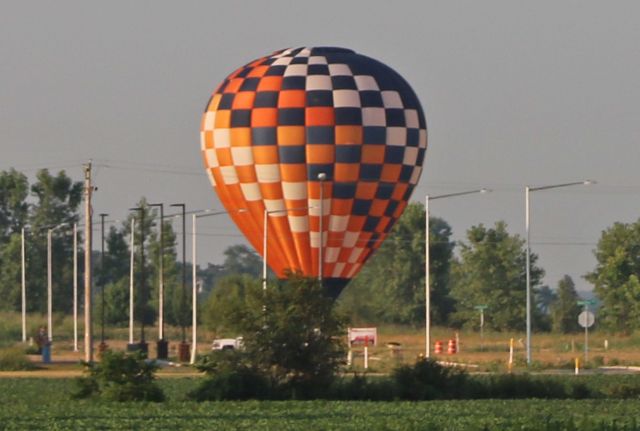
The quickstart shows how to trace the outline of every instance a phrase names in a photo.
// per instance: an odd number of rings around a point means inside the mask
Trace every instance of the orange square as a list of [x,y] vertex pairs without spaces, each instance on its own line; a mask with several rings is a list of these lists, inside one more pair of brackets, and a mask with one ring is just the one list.
[[[367,218],[367,216],[358,216],[352,215],[349,220],[347,230],[353,232],[359,232],[363,228]],[[356,243],[356,246],[358,246],[358,243]]]
[[383,164],[385,156],[385,150],[386,146],[382,145],[363,145],[361,155],[361,163],[366,164]]
[[232,109],[249,109],[253,108],[255,97],[255,92],[251,91],[242,91],[237,93],[234,97],[232,104]]
[[393,217],[396,218],[400,217],[407,205],[407,201],[401,201],[398,205],[398,206],[394,212]]
[[230,128],[231,112],[228,110],[220,110],[216,112],[215,121],[215,128]]
[[332,164],[335,159],[335,145],[330,145],[321,144],[317,145],[306,145],[306,157],[308,163],[319,164]]
[[303,90],[284,90],[279,93],[278,100],[278,108],[301,108],[305,107],[306,99],[306,92]]
[[333,126],[335,123],[334,107],[309,107],[305,109],[305,124],[308,126]]
[[389,201],[387,200],[374,199],[370,208],[369,213],[370,215],[379,217],[383,215],[385,210],[389,203]]
[[280,168],[282,179],[282,181],[293,182],[299,182],[307,180],[307,175],[306,164],[281,164]]
[[340,145],[345,144],[345,145],[362,144],[362,126],[349,126],[341,125],[339,126],[335,126],[335,141],[336,145]]
[[233,160],[231,154],[230,148],[219,148],[221,149],[216,149],[216,155],[218,162],[220,166],[233,166]]
[[383,167],[381,176],[380,180],[388,182],[395,182],[399,179],[402,167],[402,165],[398,164],[385,164]]
[[283,194],[281,186],[279,183],[260,183],[260,187],[263,199],[283,199]]
[[254,159],[254,164],[277,164],[279,159],[278,154],[278,150],[277,146],[271,145],[266,146],[254,146],[252,147]]
[[247,166],[236,166],[236,170],[238,178],[241,183],[256,183],[257,181],[255,170],[254,166],[249,165]]
[[359,182],[356,188],[356,198],[359,199],[370,199],[368,200],[374,199],[377,188],[377,183],[373,182]]
[[207,111],[216,111],[220,100],[222,96],[218,93],[216,93],[212,95],[212,96],[207,107]]
[[278,112],[277,108],[254,108],[251,113],[251,123],[252,127],[276,127],[277,125]]
[[214,148],[213,141],[213,131],[205,131],[203,133],[204,147],[205,149],[209,149]]
[[269,68],[269,66],[263,65],[259,66],[255,66],[248,74],[247,77],[260,77],[264,76],[264,75]]
[[287,211],[287,215],[292,216],[301,216],[308,215],[308,208],[307,210],[308,202],[306,199],[297,199],[295,200],[285,200],[285,204],[286,208],[298,208],[294,210]]
[[234,78],[230,80],[228,84],[225,88],[224,93],[234,93],[238,92],[241,86],[244,81],[244,78]]
[[397,183],[392,194],[391,198],[398,201],[402,200],[408,186],[406,183],[399,183],[398,185]]
[[278,145],[303,145],[306,143],[305,126],[279,126],[277,130],[277,137]]
[[282,81],[282,76],[266,76],[259,80],[257,91],[278,91],[281,89]]
[[353,199],[337,199],[332,199],[331,212],[332,215],[350,215],[351,210],[353,202]]
[[248,127],[240,127],[236,128],[230,128],[230,134],[231,146],[240,147],[247,147],[252,145],[251,136],[251,129]]
[[[381,218],[375,230],[378,233],[383,233],[386,228],[390,222],[392,220],[388,217],[381,217]],[[377,240],[376,243],[378,242]]]
[[359,176],[360,165],[356,163],[335,163],[334,172],[334,177],[335,181],[340,182],[356,182]]

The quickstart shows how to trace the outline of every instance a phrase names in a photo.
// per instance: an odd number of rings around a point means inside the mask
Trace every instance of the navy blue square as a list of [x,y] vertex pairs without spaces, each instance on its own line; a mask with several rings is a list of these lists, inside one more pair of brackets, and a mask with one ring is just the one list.
[[360,168],[360,179],[366,181],[379,181],[381,175],[382,169],[382,165],[378,164],[362,164]]
[[363,231],[368,232],[374,232],[380,221],[380,217],[378,217],[368,216],[363,227]]
[[306,106],[310,107],[317,106],[323,106],[325,107],[329,106],[333,106],[333,95],[332,91],[328,90],[313,90],[306,92]]
[[378,186],[375,196],[378,199],[390,199],[396,184],[384,182],[380,182]]
[[241,77],[243,78],[247,76],[253,69],[253,67],[246,67],[235,76],[237,77]]
[[407,130],[406,137],[407,140],[406,145],[410,147],[418,147],[419,145],[419,129],[412,128],[408,128]]
[[231,127],[249,127],[251,124],[251,109],[238,109],[231,111]]
[[327,65],[323,64],[313,64],[308,66],[308,75],[329,75],[329,69]]
[[372,202],[371,200],[355,199],[353,205],[352,209],[352,213],[353,215],[362,216],[368,215]]
[[254,107],[256,108],[269,107],[273,108],[277,107],[278,98],[279,92],[275,91],[266,91],[262,92],[257,92],[255,98],[254,103]]
[[362,112],[360,108],[350,108],[342,107],[334,109],[335,115],[335,119],[336,125],[362,125]]
[[306,76],[288,76],[283,78],[281,90],[304,90],[306,85]]
[[385,151],[385,163],[394,164],[400,164],[403,162],[405,150],[405,147],[401,146],[386,146]]
[[308,57],[304,56],[300,57],[294,57],[290,63],[291,64],[307,64],[308,62]]
[[357,86],[353,76],[339,75],[341,76],[333,76],[331,77],[333,89],[336,90],[340,89],[344,89],[357,90]]
[[394,225],[394,223],[389,221],[383,230],[384,233],[386,233],[390,232]]
[[412,193],[414,186],[414,185],[409,184],[402,198],[404,201],[408,201]]
[[224,93],[221,98],[217,108],[218,110],[227,109],[231,109],[232,105],[235,95],[234,93]]
[[333,185],[333,189],[332,194],[333,198],[342,199],[351,199],[355,197],[356,187],[355,183],[338,182]]
[[336,145],[335,150],[335,159],[337,163],[359,163],[361,159],[361,145]]
[[386,128],[379,126],[364,126],[363,129],[363,144],[375,144],[382,145],[386,144]]
[[225,80],[219,87],[216,91],[216,93],[223,93],[227,86],[228,86],[229,82],[228,80]]
[[330,181],[334,176],[334,164],[308,164],[307,169],[308,181],[318,181],[318,174],[323,173],[326,175],[326,181]]
[[421,166],[422,166],[425,153],[426,149],[424,148],[420,148],[419,147],[416,161],[416,165]]
[[285,72],[286,68],[286,66],[280,65],[277,65],[269,67],[264,76],[283,76]]
[[305,148],[304,144],[299,146],[279,146],[278,149],[280,163],[287,164],[298,164],[305,163]]
[[254,127],[250,130],[252,131],[252,143],[257,146],[264,145],[277,145],[277,127]]
[[425,129],[427,128],[426,121],[424,114],[422,110],[423,109],[418,109],[418,114],[419,126],[421,129]]
[[247,78],[242,83],[239,91],[256,91],[257,88],[260,80],[259,78]]
[[386,122],[387,126],[392,127],[404,127],[406,124],[405,117],[403,109],[385,109],[386,118]]
[[360,92],[361,105],[363,107],[384,107],[384,106],[381,94],[379,91],[368,90]]
[[404,165],[403,164],[399,177],[399,182],[409,182],[410,179],[414,169],[414,166]]
[[285,126],[290,125],[299,126],[303,126],[305,123],[305,108],[282,108],[278,110],[278,124]]
[[392,217],[398,206],[398,201],[392,200],[390,200],[387,207],[384,212],[384,215],[390,217]]
[[308,144],[334,144],[335,140],[335,135],[333,126],[310,126],[306,128],[306,136]]

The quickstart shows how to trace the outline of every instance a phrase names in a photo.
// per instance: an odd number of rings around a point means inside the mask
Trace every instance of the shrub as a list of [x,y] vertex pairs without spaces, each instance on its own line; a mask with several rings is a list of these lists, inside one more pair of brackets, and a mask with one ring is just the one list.
[[468,381],[466,372],[461,369],[442,366],[432,359],[420,359],[412,366],[402,366],[394,370],[392,377],[395,384],[395,392],[397,397],[404,400],[424,400],[458,398],[462,396]]
[[33,370],[38,367],[28,359],[23,348],[19,347],[9,347],[11,348],[0,349],[0,370],[5,371],[10,371]]
[[128,401],[152,401],[156,402],[164,400],[164,394],[158,385],[154,382],[157,365],[153,362],[146,360],[146,356],[140,352],[130,353],[106,351],[102,356],[101,363],[85,363],[88,376],[77,379],[77,392],[73,394],[74,398],[98,397],[106,400],[123,402]]

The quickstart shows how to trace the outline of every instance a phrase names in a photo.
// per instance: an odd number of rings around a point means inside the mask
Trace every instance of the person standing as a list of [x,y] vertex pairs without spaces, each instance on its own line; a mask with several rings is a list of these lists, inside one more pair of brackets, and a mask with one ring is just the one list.
[[38,334],[36,340],[39,348],[42,355],[42,362],[47,364],[51,362],[51,342],[48,337],[46,329],[44,326],[41,326],[38,331]]

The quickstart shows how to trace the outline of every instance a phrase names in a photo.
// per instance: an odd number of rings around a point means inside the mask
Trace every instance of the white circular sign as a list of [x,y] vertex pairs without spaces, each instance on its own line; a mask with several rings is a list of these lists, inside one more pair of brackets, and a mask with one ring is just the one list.
[[578,322],[580,326],[584,328],[587,327],[591,327],[595,322],[595,317],[593,313],[589,311],[583,311],[579,314],[578,318]]

